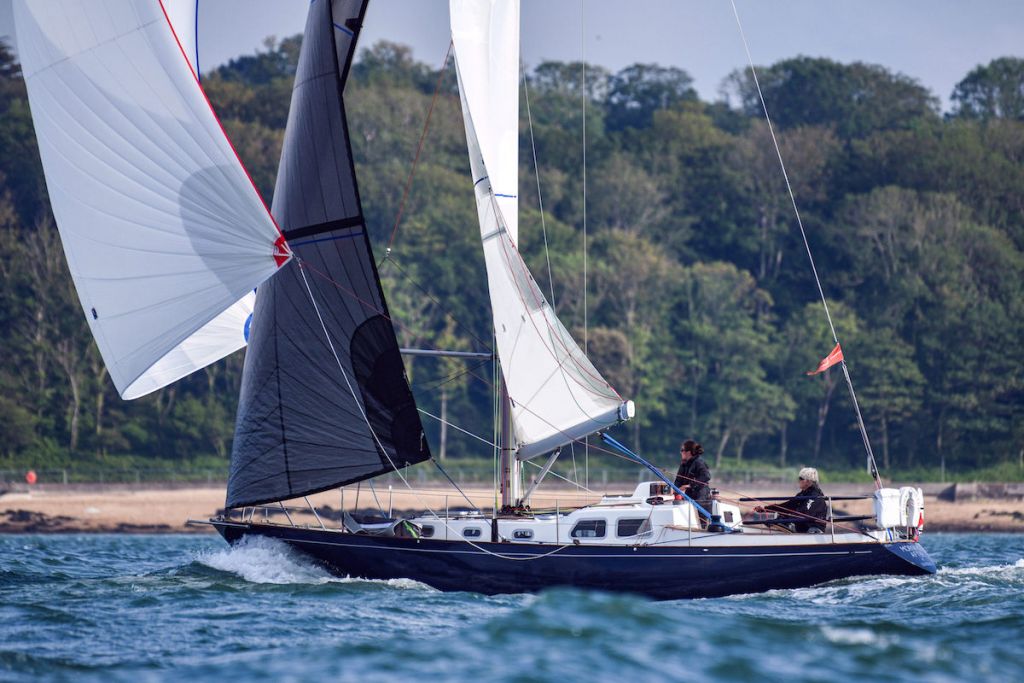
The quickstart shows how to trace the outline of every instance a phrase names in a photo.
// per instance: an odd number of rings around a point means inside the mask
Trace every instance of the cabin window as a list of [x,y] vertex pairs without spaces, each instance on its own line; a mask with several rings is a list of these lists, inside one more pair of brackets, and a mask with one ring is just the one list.
[[730,524],[734,522],[734,515],[732,511],[725,511],[723,516],[726,523],[730,523]]
[[518,529],[513,531],[513,539],[532,539],[534,535],[533,530],[529,529]]
[[617,521],[617,537],[630,537],[645,534],[649,532],[650,528],[646,518],[624,518]]
[[571,532],[571,537],[576,538],[604,538],[606,531],[606,522],[602,519],[592,519],[588,520],[580,520],[574,527]]
[[421,536],[425,538],[433,537],[435,530],[434,525],[421,525]]
[[463,530],[463,536],[469,538],[479,538],[482,533],[481,529],[477,527],[471,527]]

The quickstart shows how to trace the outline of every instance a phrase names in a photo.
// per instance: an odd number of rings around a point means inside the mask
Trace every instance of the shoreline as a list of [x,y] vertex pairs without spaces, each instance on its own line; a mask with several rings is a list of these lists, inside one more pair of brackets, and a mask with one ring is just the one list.
[[[188,519],[206,520],[221,513],[224,503],[224,488],[200,486],[108,485],[93,487],[73,485],[41,487],[0,493],[0,534],[77,533],[165,534],[170,533],[208,534],[216,532],[208,526],[186,526]],[[367,512],[379,508],[400,514],[430,508],[439,512],[468,507],[467,501],[449,487],[435,486],[410,491],[348,487],[343,494],[336,490],[310,496],[310,500],[320,512],[325,524],[338,524],[340,510]],[[953,502],[925,495],[925,532],[1024,533],[1024,501],[1012,499],[979,499]],[[569,508],[596,502],[601,494],[584,494],[573,490],[553,488],[534,494],[534,508]],[[790,496],[795,492],[778,485],[744,484],[744,495],[751,497]],[[493,504],[493,491],[478,486],[463,489],[475,506],[488,510]],[[836,506],[838,514],[871,514],[871,501],[848,501]],[[829,484],[827,493],[838,496],[862,493],[863,485]],[[319,524],[311,513],[292,510],[298,524]],[[623,492],[635,487],[634,482],[609,485],[609,492]],[[305,501],[301,498],[290,503],[290,507],[305,507]],[[723,499],[734,494],[723,486]]]

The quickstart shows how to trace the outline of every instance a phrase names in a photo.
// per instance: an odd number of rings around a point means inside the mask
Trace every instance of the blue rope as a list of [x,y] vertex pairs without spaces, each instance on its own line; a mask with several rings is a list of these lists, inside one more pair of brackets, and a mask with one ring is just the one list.
[[671,487],[676,493],[696,507],[707,519],[711,520],[711,514],[698,503],[691,498],[662,472],[655,466],[637,454],[633,452],[625,446],[606,433],[602,432],[600,434],[603,441],[653,472],[656,476]]
[[201,76],[199,58],[199,0],[196,0],[195,9],[195,64],[197,81],[201,82]]

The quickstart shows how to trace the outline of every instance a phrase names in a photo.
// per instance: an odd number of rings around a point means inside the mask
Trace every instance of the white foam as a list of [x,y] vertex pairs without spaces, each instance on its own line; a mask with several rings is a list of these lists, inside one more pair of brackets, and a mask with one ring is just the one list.
[[1012,575],[1016,574],[1015,570],[1024,569],[1024,559],[1019,559],[1012,564],[983,566],[972,566],[955,568],[945,567],[940,567],[938,571],[939,576],[951,575],[954,576],[971,576],[984,577],[989,576],[1005,578],[1008,572]]
[[826,639],[833,643],[848,645],[867,645],[884,648],[892,644],[893,638],[886,636],[882,636],[866,628],[835,627],[823,626],[822,632]]
[[435,591],[431,587],[419,582],[404,578],[377,580],[336,576],[279,540],[258,536],[247,536],[234,545],[217,551],[200,553],[195,557],[196,561],[209,567],[234,574],[249,582],[263,584],[300,584],[317,585],[329,583],[375,583],[401,590]]
[[284,543],[278,540],[261,537],[245,537],[234,545],[221,550],[198,554],[195,561],[218,570],[235,574],[248,582],[264,584],[321,584],[339,580],[324,569],[301,557]]

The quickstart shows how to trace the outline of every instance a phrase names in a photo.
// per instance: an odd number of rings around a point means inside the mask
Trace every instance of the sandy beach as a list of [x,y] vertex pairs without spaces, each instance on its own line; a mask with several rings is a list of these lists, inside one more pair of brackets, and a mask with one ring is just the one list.
[[[187,526],[188,519],[204,520],[218,514],[224,506],[224,489],[208,487],[180,488],[126,486],[96,487],[52,486],[10,491],[0,496],[0,533],[112,532],[125,533],[211,533],[210,526]],[[467,501],[450,487],[427,487],[412,491],[377,487],[376,502],[370,489],[364,486],[357,492],[355,487],[348,487],[343,495],[337,490],[310,496],[311,502],[323,513],[324,523],[330,525],[340,509],[368,511],[378,509],[400,511],[431,509],[438,511],[467,507]],[[930,531],[967,531],[1024,532],[1024,502],[1017,500],[974,500],[967,502],[950,502],[929,495],[926,499],[926,529]],[[534,507],[573,507],[596,501],[600,495],[582,495],[570,489],[551,488],[534,495]],[[493,503],[493,494],[488,487],[470,487],[463,490],[476,506],[489,509]],[[743,494],[752,497],[792,495],[793,491],[775,486],[746,485]],[[849,501],[841,505],[847,514],[870,514],[871,501]],[[834,495],[865,493],[859,485],[834,485],[826,492]],[[297,523],[318,524],[311,514],[293,511]],[[609,492],[626,492],[634,484],[623,484],[619,487],[609,486]],[[290,507],[305,508],[305,500],[289,502]],[[723,487],[723,499],[738,495]]]

